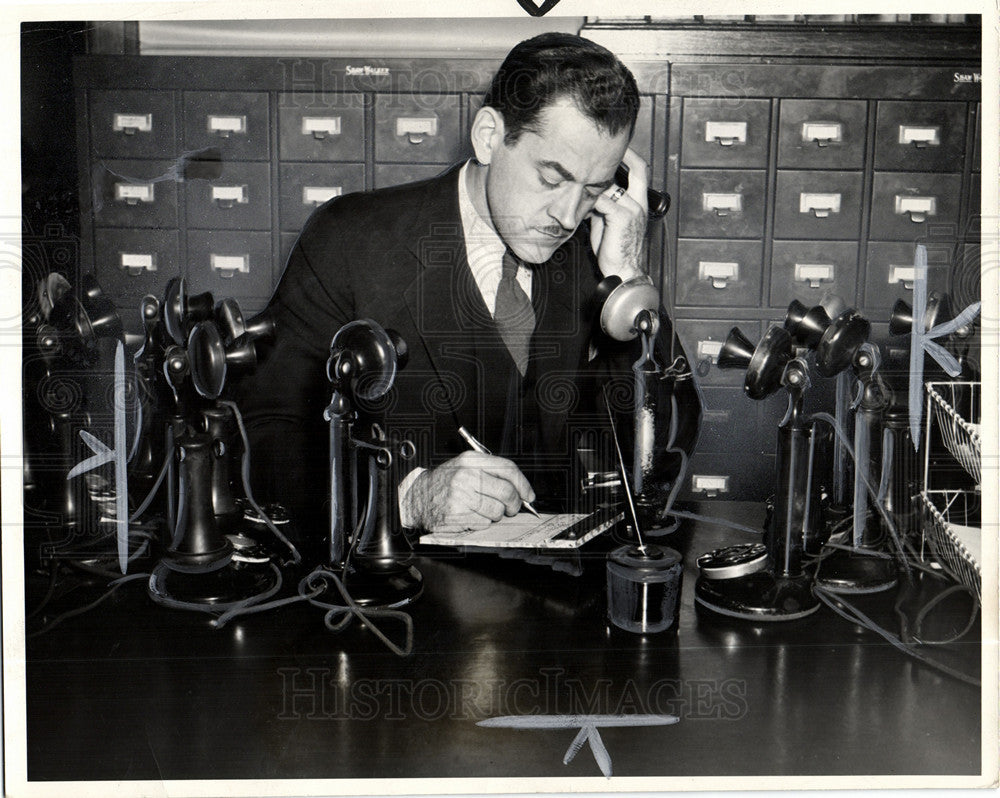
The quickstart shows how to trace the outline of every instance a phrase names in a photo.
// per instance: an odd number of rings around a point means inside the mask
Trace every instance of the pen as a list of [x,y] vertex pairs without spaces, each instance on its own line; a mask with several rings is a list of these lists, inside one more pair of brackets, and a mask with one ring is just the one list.
[[[462,438],[467,442],[471,449],[482,454],[492,455],[492,452],[474,437],[464,426],[460,426],[458,431]],[[540,517],[538,513],[528,501],[523,501],[523,506],[536,517]]]

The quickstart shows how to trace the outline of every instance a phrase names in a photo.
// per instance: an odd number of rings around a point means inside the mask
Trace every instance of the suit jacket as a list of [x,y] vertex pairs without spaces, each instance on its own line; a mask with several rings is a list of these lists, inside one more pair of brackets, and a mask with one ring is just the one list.
[[[334,199],[314,212],[297,241],[267,310],[276,322],[275,340],[263,349],[256,371],[242,381],[236,393],[251,439],[253,488],[264,499],[282,501],[301,519],[322,525],[323,504],[328,502],[328,434],[323,412],[332,395],[325,368],[332,336],[351,320],[368,318],[399,334],[408,347],[408,363],[396,374],[395,389],[384,398],[360,407],[365,417],[376,417],[389,433],[409,438],[417,447],[417,464],[433,466],[469,448],[456,431],[463,424],[496,454],[510,457],[524,470],[539,494],[573,492],[577,447],[592,444],[593,429],[608,427],[603,407],[597,400],[602,382],[615,379],[618,397],[629,390],[636,347],[602,340],[599,358],[589,357],[595,337],[592,295],[601,276],[585,230],[580,228],[545,264],[534,269],[532,297],[537,319],[527,374],[520,378],[468,267],[458,204],[457,167],[432,180]],[[693,393],[682,403],[692,410],[696,434],[698,403]]]

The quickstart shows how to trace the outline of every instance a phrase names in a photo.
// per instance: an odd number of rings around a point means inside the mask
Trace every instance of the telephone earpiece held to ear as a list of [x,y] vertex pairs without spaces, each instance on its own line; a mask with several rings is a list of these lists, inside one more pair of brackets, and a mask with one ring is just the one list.
[[[669,209],[670,205],[670,195],[652,188],[647,188],[647,198],[648,216],[653,219],[663,218]],[[621,163],[617,169],[614,178],[614,182],[623,188],[628,188],[629,182],[629,168],[625,163]]]

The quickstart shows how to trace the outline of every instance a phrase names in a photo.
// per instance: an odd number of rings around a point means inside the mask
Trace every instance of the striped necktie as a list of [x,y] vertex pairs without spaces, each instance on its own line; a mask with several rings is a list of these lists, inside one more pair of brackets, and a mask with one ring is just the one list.
[[530,341],[536,322],[534,311],[530,299],[517,281],[516,276],[520,261],[508,248],[503,255],[501,278],[498,287],[494,317],[501,337],[513,358],[522,376],[526,373]]

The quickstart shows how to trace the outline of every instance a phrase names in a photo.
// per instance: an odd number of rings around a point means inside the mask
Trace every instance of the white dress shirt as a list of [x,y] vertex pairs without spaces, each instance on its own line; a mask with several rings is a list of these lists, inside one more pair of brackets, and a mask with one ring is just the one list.
[[[468,264],[488,310],[494,317],[498,289],[502,274],[502,263],[506,246],[492,227],[476,210],[468,190],[468,170],[482,168],[469,161],[461,167],[458,177],[458,201]],[[405,527],[413,527],[413,521],[405,513],[403,499],[415,480],[425,469],[418,467],[409,472],[400,483],[398,490],[401,523]],[[532,292],[532,271],[522,263],[519,267],[515,277],[530,300]]]

